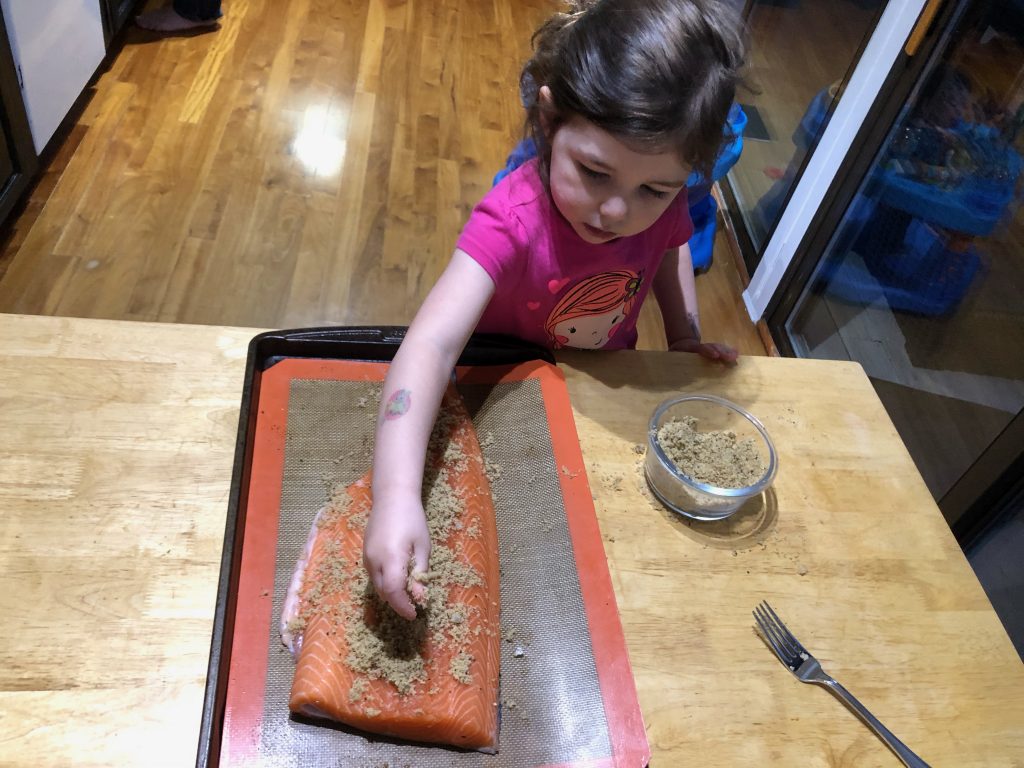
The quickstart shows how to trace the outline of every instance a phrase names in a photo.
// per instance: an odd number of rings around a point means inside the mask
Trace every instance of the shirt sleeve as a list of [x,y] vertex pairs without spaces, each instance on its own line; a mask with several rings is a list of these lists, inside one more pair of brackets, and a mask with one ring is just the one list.
[[511,213],[506,194],[507,186],[502,184],[490,191],[473,210],[459,237],[456,245],[482,266],[494,282],[497,289],[518,279],[523,269],[524,238],[518,218]]

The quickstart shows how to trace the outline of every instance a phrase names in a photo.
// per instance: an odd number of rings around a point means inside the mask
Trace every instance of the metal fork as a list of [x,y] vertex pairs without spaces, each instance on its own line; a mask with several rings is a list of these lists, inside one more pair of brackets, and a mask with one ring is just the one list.
[[817,684],[828,688],[886,743],[905,765],[911,768],[930,768],[927,764],[906,746],[861,704],[846,688],[825,672],[813,655],[808,652],[788,629],[765,600],[753,612],[760,633],[781,661],[801,682]]

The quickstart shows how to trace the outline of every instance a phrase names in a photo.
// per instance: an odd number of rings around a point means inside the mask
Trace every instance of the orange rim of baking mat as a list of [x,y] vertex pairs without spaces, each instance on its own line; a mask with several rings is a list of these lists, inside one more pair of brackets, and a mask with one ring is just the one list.
[[[269,650],[266,641],[273,620],[272,603],[290,388],[292,379],[383,382],[388,369],[388,363],[296,358],[281,361],[261,375],[236,601],[220,754],[224,764],[233,766],[257,763]],[[564,376],[555,366],[540,360],[509,366],[477,366],[457,368],[457,380],[469,384],[494,384],[536,380],[540,385],[587,622],[612,751],[612,757],[538,768],[619,768],[647,764],[650,753],[622,629]]]

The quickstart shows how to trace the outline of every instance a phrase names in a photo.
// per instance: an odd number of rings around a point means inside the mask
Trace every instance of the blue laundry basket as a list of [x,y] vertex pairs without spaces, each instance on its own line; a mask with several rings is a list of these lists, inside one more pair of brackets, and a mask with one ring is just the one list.
[[722,148],[714,166],[710,181],[698,173],[692,173],[687,182],[688,203],[694,227],[694,233],[690,241],[690,247],[695,273],[707,272],[711,265],[713,257],[713,248],[717,224],[717,202],[710,193],[713,184],[725,176],[738,160],[742,153],[743,145],[743,132],[747,123],[747,117],[739,104],[734,104],[730,110],[725,131],[728,140]]

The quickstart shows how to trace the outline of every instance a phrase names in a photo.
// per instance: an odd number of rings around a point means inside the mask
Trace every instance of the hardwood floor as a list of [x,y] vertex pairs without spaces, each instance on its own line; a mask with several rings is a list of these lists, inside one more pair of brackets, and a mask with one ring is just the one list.
[[[529,53],[530,33],[557,5],[551,1],[388,0],[232,0],[216,32],[164,38],[130,29],[19,215],[8,227],[0,259],[0,311],[157,321],[279,327],[338,324],[406,324],[447,261],[462,224],[521,134],[523,117],[517,90],[519,65]],[[739,300],[741,287],[728,250],[720,243],[712,271],[698,279],[706,337],[729,341],[746,354],[766,353]],[[649,306],[642,322],[642,347],[663,348],[664,342]]]

